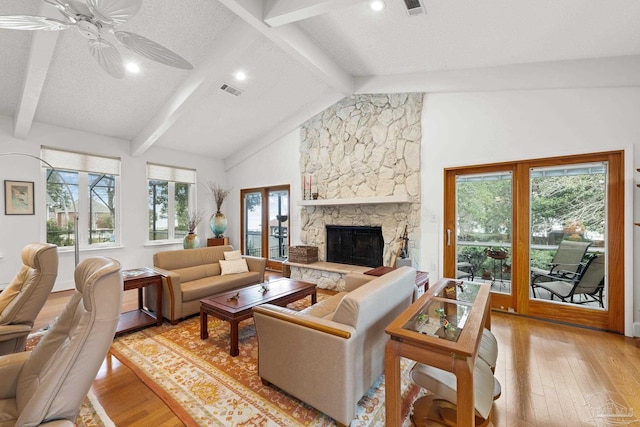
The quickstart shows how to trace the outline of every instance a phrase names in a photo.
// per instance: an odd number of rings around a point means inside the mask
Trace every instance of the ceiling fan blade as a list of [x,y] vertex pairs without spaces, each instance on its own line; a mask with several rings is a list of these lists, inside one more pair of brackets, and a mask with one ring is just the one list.
[[91,13],[100,21],[109,25],[116,25],[125,23],[139,11],[141,6],[142,0],[86,0]]
[[93,57],[104,70],[113,77],[119,79],[124,77],[124,68],[121,56],[115,47],[110,43],[103,39],[100,38],[96,39],[88,40],[88,48]]
[[58,20],[46,17],[40,16],[14,15],[12,16],[0,16],[0,28],[20,30],[39,30],[54,31],[63,30],[69,27],[69,24],[63,22]]
[[[87,16],[91,16],[91,12],[88,7],[85,1],[83,0],[64,0],[64,3],[66,3],[70,9],[74,11],[77,14],[82,14]],[[50,0],[53,1],[57,1],[55,0]]]
[[136,53],[155,61],[178,68],[190,70],[194,67],[186,60],[177,54],[153,41],[134,33],[122,31],[117,31],[113,34],[124,46]]

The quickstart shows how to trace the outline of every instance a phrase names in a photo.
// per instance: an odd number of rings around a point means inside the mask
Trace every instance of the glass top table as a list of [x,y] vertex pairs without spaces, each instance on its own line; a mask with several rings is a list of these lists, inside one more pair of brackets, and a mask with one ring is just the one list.
[[452,280],[448,280],[433,293],[433,297],[429,300],[404,324],[403,329],[417,332],[426,335],[455,342],[457,341],[471,312],[472,305],[482,285],[476,283]]
[[473,400],[473,371],[483,329],[490,326],[490,285],[446,278],[442,278],[400,315],[385,330],[390,337],[385,351],[386,401],[386,418],[388,426],[401,426],[400,412],[402,404],[400,393],[400,359],[404,357],[454,373],[456,377],[458,394],[458,425],[473,426],[475,422]]

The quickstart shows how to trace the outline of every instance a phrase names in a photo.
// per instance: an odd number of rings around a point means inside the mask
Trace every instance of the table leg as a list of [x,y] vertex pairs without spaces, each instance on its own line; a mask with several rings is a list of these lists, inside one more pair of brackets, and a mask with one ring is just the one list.
[[206,311],[205,311],[201,309],[200,314],[200,338],[203,339],[207,339],[208,337],[208,322],[207,315]]
[[231,327],[230,342],[230,355],[234,357],[239,354],[239,321],[233,321],[233,320],[229,322]]
[[156,312],[157,326],[162,326],[163,321],[162,302],[162,292],[163,288],[162,281],[161,279],[160,282],[156,285],[157,289],[156,296],[157,303]]
[[393,340],[389,340],[386,345],[385,350],[385,403],[386,427],[398,427],[402,425],[401,409],[402,403],[400,387],[400,359],[398,351],[398,342]]
[[141,310],[143,309],[143,290],[142,288],[138,288],[138,309]]
[[457,392],[457,426],[475,426],[475,408],[473,378],[474,363],[471,357],[465,360],[458,360],[456,364],[457,366],[456,370]]
[[312,305],[316,304],[317,302],[317,291],[315,288],[313,292],[311,295],[311,301]]

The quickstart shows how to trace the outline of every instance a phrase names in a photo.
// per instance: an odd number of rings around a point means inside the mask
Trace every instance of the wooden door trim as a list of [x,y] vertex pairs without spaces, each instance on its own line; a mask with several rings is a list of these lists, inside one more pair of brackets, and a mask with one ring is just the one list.
[[[289,195],[288,209],[289,227],[291,226],[290,216],[290,208],[291,196],[290,185],[286,184],[272,186],[249,188],[240,190],[241,209],[241,251],[245,254],[245,204],[244,202],[246,194],[255,193],[260,193],[262,200],[261,223],[262,223],[261,244],[262,250],[261,255],[267,259],[266,265],[268,269],[282,271],[282,262],[270,260],[269,255],[269,235],[268,231],[269,227],[269,193],[273,191],[279,191],[286,190]],[[291,233],[289,229],[287,236],[287,245],[290,245],[290,239]]]
[[[445,277],[455,277],[456,254],[454,245],[447,247],[447,229],[455,230],[455,212],[456,200],[455,187],[457,175],[495,172],[513,169],[514,177],[513,192],[512,269],[515,273],[513,288],[513,296],[517,312],[525,315],[578,324],[590,327],[624,333],[624,223],[624,151],[620,150],[556,157],[542,158],[520,161],[495,163],[449,168],[444,168],[444,248],[443,252]],[[558,316],[558,310],[554,304],[529,299],[529,261],[528,257],[530,244],[529,169],[537,167],[549,167],[580,163],[608,162],[607,193],[607,230],[606,237],[607,259],[607,292],[608,310],[588,309],[580,306],[562,305],[563,316]],[[492,304],[494,308],[501,308],[506,301],[503,294],[492,294]]]

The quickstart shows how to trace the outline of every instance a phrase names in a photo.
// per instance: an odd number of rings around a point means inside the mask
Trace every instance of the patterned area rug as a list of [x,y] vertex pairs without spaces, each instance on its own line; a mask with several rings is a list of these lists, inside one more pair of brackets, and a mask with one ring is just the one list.
[[115,427],[115,425],[106,413],[95,396],[92,390],[90,390],[81,407],[80,413],[76,423],[76,427]]
[[[257,374],[257,354],[258,346],[253,318],[240,323],[239,355],[233,358],[229,354],[229,323],[209,317],[209,340],[200,340],[199,317],[195,316],[172,326],[167,323],[158,328],[151,328],[119,337],[113,343],[111,351],[116,357],[135,372],[173,411],[188,426],[218,425],[231,426],[332,426],[336,423],[329,417],[291,396],[274,388],[263,385]],[[359,403],[355,420],[351,423],[352,427],[385,426],[384,389],[384,376],[381,376]],[[410,403],[423,392],[406,376],[414,364],[408,360],[403,360],[402,366],[403,372],[402,391],[406,407],[403,408],[404,426],[412,425],[409,418]],[[299,303],[289,306],[295,309],[301,308]]]

